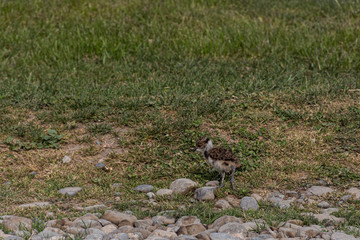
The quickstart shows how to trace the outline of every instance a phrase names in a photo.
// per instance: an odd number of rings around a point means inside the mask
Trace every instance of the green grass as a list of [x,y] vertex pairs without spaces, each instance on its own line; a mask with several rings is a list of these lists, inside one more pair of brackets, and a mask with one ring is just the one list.
[[[11,185],[0,189],[0,207],[7,213],[18,212],[13,208],[20,203],[44,200],[83,205],[108,201],[115,206],[115,202],[128,206],[130,200],[138,201],[145,197],[132,190],[137,184],[151,183],[157,188],[167,188],[175,178],[188,177],[202,184],[220,177],[197,153],[191,151],[197,138],[207,135],[217,144],[232,149],[243,163],[236,175],[237,191],[231,191],[228,186],[219,192],[219,196],[234,194],[240,197],[260,188],[274,189],[283,188],[292,189],[308,187],[320,177],[343,189],[356,183],[360,177],[358,165],[360,108],[358,92],[353,90],[359,89],[360,48],[359,41],[360,32],[359,1],[310,0],[302,1],[199,0],[173,1],[125,1],[83,0],[53,1],[31,0],[26,2],[18,0],[0,1],[0,184],[11,180]],[[74,200],[57,194],[58,189],[75,185],[85,188]],[[95,169],[94,165],[102,159],[108,168],[107,171]],[[74,159],[69,165],[61,164],[61,159],[66,153]],[[177,206],[184,198],[168,202],[169,208]],[[114,200],[114,193],[119,191],[123,193],[119,200]],[[116,182],[122,183],[119,190],[111,186]],[[38,172],[34,178],[28,174],[33,171]],[[59,210],[58,216],[67,210]]]

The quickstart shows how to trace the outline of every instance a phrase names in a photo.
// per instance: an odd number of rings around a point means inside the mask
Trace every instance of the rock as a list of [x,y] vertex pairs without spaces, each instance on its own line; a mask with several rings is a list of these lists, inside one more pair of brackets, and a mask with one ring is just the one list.
[[224,233],[211,233],[210,235],[210,239],[213,240],[241,240],[241,238],[235,237],[230,234]]
[[89,228],[85,230],[86,234],[98,234],[104,236],[107,234],[101,230],[97,228],[89,227],[91,228]]
[[80,227],[67,227],[64,231],[67,233],[75,235],[85,235],[85,229]]
[[50,202],[34,202],[32,203],[24,204],[17,206],[20,208],[27,208],[42,207],[47,207],[51,205]]
[[252,197],[258,202],[263,200],[263,198],[259,195],[255,193],[254,193],[250,195],[252,196],[250,197]]
[[345,196],[341,197],[341,200],[345,202],[349,201],[351,199],[352,195],[343,195]]
[[45,215],[46,218],[49,219],[54,218],[55,217],[55,213],[50,211],[47,211]]
[[86,229],[91,228],[102,228],[102,226],[99,222],[95,220],[85,219],[78,219],[73,222],[72,227],[77,228],[81,227],[82,228]]
[[141,192],[146,193],[150,192],[154,190],[154,187],[151,185],[139,185],[134,189],[137,191]]
[[280,227],[278,230],[278,231],[283,233],[286,237],[293,238],[295,238],[297,233],[297,229],[284,227]]
[[323,209],[321,212],[325,214],[331,214],[340,210],[337,208],[329,208],[327,209]]
[[115,183],[111,186],[114,188],[118,188],[121,187],[121,184],[119,183]]
[[196,235],[195,237],[201,240],[210,240],[210,234],[216,232],[214,229],[209,229]]
[[240,233],[245,235],[243,236],[246,236],[247,230],[241,223],[235,222],[230,222],[220,227],[218,230],[219,233],[226,233],[231,234]]
[[184,216],[180,218],[176,221],[176,226],[182,227],[183,226],[189,226],[195,224],[201,224],[201,223],[200,219],[195,216]]
[[321,196],[325,195],[334,191],[334,190],[328,187],[320,186],[313,186],[307,190],[307,192],[313,195],[320,196]]
[[325,201],[321,201],[320,204],[319,202],[317,206],[321,208],[329,208],[330,206],[330,204],[329,203]]
[[24,240],[24,238],[17,236],[9,235],[3,240]]
[[175,180],[171,183],[170,188],[173,192],[175,194],[186,194],[194,190],[198,184],[195,182],[189,179],[183,178]]
[[297,230],[297,232],[296,236],[299,237],[306,237],[307,239],[316,237],[317,236],[322,232],[318,229],[314,227],[302,227]]
[[291,204],[292,201],[290,200],[281,200],[281,201],[273,203],[273,205],[279,207],[281,209],[285,209],[290,208]]
[[229,194],[226,198],[225,196],[225,200],[229,202],[230,204],[231,205],[235,208],[239,207],[240,205],[241,200],[234,196],[230,195]]
[[299,193],[296,191],[286,191],[285,194],[286,197],[291,197],[298,198],[299,197]]
[[103,239],[103,235],[99,234],[89,234],[91,235],[87,235],[84,240],[101,240]]
[[62,194],[70,196],[73,196],[77,194],[78,192],[82,190],[82,188],[80,187],[65,187],[67,188],[63,188],[58,191],[61,195]]
[[154,224],[164,225],[165,223],[165,225],[174,224],[175,222],[175,218],[167,216],[158,215],[154,217],[153,216],[152,220]]
[[247,210],[251,209],[256,211],[259,207],[257,202],[254,198],[250,197],[244,197],[241,199],[240,206],[243,210]]
[[31,176],[29,177],[33,177],[32,178],[36,176],[37,174],[37,172],[36,171],[32,171],[29,175]]
[[232,222],[243,223],[243,221],[239,218],[232,216],[225,215],[217,219],[211,224],[210,224],[208,228],[210,229],[214,229],[214,230],[218,231],[220,227],[228,223]]
[[106,208],[107,207],[103,204],[99,204],[90,206],[84,208],[84,211],[92,211],[105,210]]
[[108,234],[110,235],[104,237],[103,240],[128,240],[128,234],[124,233],[116,233],[112,234]]
[[278,191],[274,191],[274,192],[267,193],[266,197],[267,199],[271,198],[275,198],[273,197],[277,198],[284,199],[285,195],[284,195]]
[[219,185],[219,181],[215,180],[216,181],[210,181],[205,184],[205,186],[214,187],[220,186]]
[[105,169],[105,164],[101,162],[100,162],[96,164],[95,167],[95,168],[100,169]]
[[208,200],[212,200],[215,199],[214,190],[217,188],[213,187],[204,187],[196,189],[194,194],[194,198],[200,201]]
[[356,237],[340,232],[334,232],[331,236],[331,240],[357,240],[360,238],[354,238]]
[[154,238],[155,237],[159,237],[163,238],[174,239],[177,237],[176,233],[164,231],[164,230],[157,229],[151,233],[148,237],[148,239]]
[[102,231],[107,234],[108,234],[117,229],[117,226],[113,224],[109,224],[101,228],[101,232]]
[[317,219],[318,219],[319,222],[328,221],[326,222],[340,223],[344,223],[346,220],[343,218],[338,218],[334,216],[327,214],[314,214],[313,216]]
[[187,235],[180,235],[182,236],[178,236],[173,240],[198,240],[196,237]]
[[3,217],[2,225],[4,229],[7,229],[11,231],[19,231],[19,227],[20,225],[25,228],[27,229],[31,229],[32,224],[32,220],[28,218],[15,216],[8,215],[8,216]]
[[61,236],[66,235],[64,234],[66,233],[61,230],[57,228],[46,227],[43,231],[38,234],[38,236],[42,237],[43,238],[49,238]]
[[121,226],[128,225],[132,226],[133,224],[137,219],[135,216],[123,213],[117,211],[107,210],[102,217],[102,218],[111,222],[115,224],[116,225]]
[[346,192],[353,196],[355,200],[360,200],[360,189],[354,187],[349,189],[346,191]]
[[172,190],[168,189],[159,189],[156,193],[157,196],[167,196],[172,194],[173,192]]
[[199,224],[194,224],[187,226],[183,226],[178,229],[177,234],[180,235],[196,235],[207,230],[206,229],[201,223],[197,223]]
[[145,194],[147,195],[149,199],[152,199],[156,197],[156,196],[153,192],[149,192]]
[[152,219],[146,219],[142,220],[138,220],[134,222],[134,226],[137,228],[142,228],[146,229],[148,226],[152,226],[154,222],[153,221]]
[[97,221],[99,220],[97,215],[93,213],[86,213],[86,214],[80,217],[76,218],[76,220],[93,220]]
[[63,157],[62,162],[63,163],[65,164],[71,162],[72,159],[68,156],[67,155]]
[[215,204],[215,208],[217,208],[221,210],[229,209],[233,208],[232,207],[229,202],[223,199],[218,200]]
[[293,220],[288,220],[288,222],[287,223],[295,225],[302,226],[304,225],[303,221],[295,219],[291,219]]

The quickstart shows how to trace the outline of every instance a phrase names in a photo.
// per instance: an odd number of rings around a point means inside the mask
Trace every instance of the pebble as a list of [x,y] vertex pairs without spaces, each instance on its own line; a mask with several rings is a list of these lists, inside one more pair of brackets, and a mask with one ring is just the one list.
[[213,240],[242,240],[241,238],[235,237],[230,234],[224,233],[211,233],[210,235],[210,239]]
[[63,188],[58,191],[61,195],[62,194],[70,196],[73,196],[77,194],[78,192],[82,190],[82,188],[80,187],[65,187],[67,188]]
[[146,193],[150,192],[154,190],[154,187],[151,185],[139,185],[134,189],[137,191],[141,192]]
[[198,184],[195,182],[189,179],[183,178],[173,181],[170,185],[170,190],[172,190],[174,194],[186,194],[195,190],[195,189]]
[[256,211],[259,207],[258,203],[257,202],[254,198],[250,197],[244,197],[241,199],[240,206],[241,208],[245,210],[254,210]]
[[334,190],[329,187],[319,186],[313,186],[307,190],[307,192],[313,195],[320,196],[321,196],[325,195],[334,191]]
[[214,190],[217,188],[215,187],[203,187],[195,190],[194,197],[195,199],[200,201],[211,200],[215,199]]
[[84,208],[84,211],[94,211],[103,210],[107,207],[103,204],[99,204],[90,206]]
[[105,169],[105,164],[101,162],[100,162],[96,164],[95,167],[96,168],[101,169]]
[[159,189],[156,193],[157,196],[165,196],[172,195],[173,193],[173,191],[169,189]]
[[145,195],[147,195],[149,199],[152,199],[156,197],[156,196],[153,192],[149,192]]
[[129,214],[123,213],[117,211],[107,210],[102,217],[103,219],[107,220],[120,227],[121,226],[128,225],[132,226],[137,219],[135,216]]
[[320,204],[319,202],[317,206],[321,208],[325,208],[325,209],[330,207],[330,204],[329,203],[325,201],[321,201]]
[[67,163],[71,162],[72,160],[69,156],[65,155],[62,159],[62,163],[66,164]]
[[360,200],[360,189],[354,187],[352,188],[351,188],[346,191],[348,194],[353,196],[355,200]]
[[38,174],[37,173],[36,171],[32,171],[29,175],[31,176],[29,177],[34,177]]

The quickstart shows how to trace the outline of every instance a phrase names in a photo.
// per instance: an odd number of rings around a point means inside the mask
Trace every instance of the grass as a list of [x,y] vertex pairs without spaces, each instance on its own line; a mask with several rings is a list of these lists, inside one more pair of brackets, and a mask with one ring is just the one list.
[[[237,191],[233,192],[227,187],[218,192],[219,196],[234,194],[240,197],[261,189],[303,189],[322,179],[341,189],[355,185],[360,177],[358,165],[360,112],[358,70],[360,66],[359,44],[360,22],[358,1],[294,1],[231,1],[188,0],[184,1],[124,1],[80,0],[76,1],[6,0],[0,3],[0,138],[0,183],[11,181],[11,185],[0,189],[0,208],[3,213],[32,214],[15,210],[18,204],[45,200],[60,204],[88,205],[107,201],[111,206],[126,206],[145,197],[132,190],[137,184],[151,183],[157,188],[167,188],[174,179],[182,177],[190,178],[202,184],[219,177],[198,154],[191,151],[197,138],[210,135],[216,144],[232,149],[242,161],[242,166],[236,174]],[[58,195],[57,190],[71,186],[81,186],[84,190],[75,198],[71,199]],[[97,170],[93,165],[102,160],[110,171]],[[187,199],[175,199],[166,204],[171,209]],[[71,164],[61,164],[63,155],[71,155]],[[115,191],[124,193],[117,201],[114,196]],[[60,216],[69,210],[60,208],[56,213]],[[122,183],[118,190],[111,186],[116,182]],[[34,171],[38,172],[35,177],[29,175]]]

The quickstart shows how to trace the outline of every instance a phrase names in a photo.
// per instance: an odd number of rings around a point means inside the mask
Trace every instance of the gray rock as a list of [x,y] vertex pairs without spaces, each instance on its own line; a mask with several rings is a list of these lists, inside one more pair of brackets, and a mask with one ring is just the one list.
[[331,240],[357,240],[360,238],[355,238],[354,236],[350,235],[340,232],[334,232],[331,236]]
[[63,157],[62,162],[62,163],[66,164],[64,163],[67,163],[71,162],[72,159],[68,156],[67,155]]
[[152,199],[156,197],[156,196],[153,192],[149,192],[145,194],[147,195],[149,199]]
[[215,204],[215,208],[217,208],[221,210],[231,209],[232,207],[229,202],[223,199],[218,200]]
[[37,173],[36,171],[32,171],[30,174],[30,177],[34,177],[38,174]]
[[334,190],[328,187],[320,186],[313,186],[307,190],[307,192],[313,195],[320,196],[321,196],[325,195],[334,191]]
[[170,190],[172,190],[174,194],[185,194],[194,190],[198,184],[195,182],[189,179],[183,178],[179,179],[178,179],[172,182],[170,186]]
[[121,187],[121,184],[119,183],[115,183],[111,186],[114,188],[118,188]]
[[235,237],[230,234],[224,233],[211,233],[210,235],[210,239],[213,240],[242,240],[241,238]]
[[201,224],[201,223],[200,219],[195,216],[184,216],[180,218],[176,221],[176,226],[182,227],[183,226],[189,226],[195,224]]
[[208,200],[212,200],[215,199],[214,190],[217,188],[215,187],[204,187],[196,189],[194,194],[194,198],[200,201]]
[[158,216],[154,216],[151,220],[152,220],[154,224],[164,225],[165,223],[165,225],[174,224],[175,222],[175,218],[168,216],[156,215]]
[[86,219],[87,220],[94,220],[98,221],[99,220],[97,214],[98,213],[86,213],[86,214],[80,217],[76,218],[76,220],[81,220],[79,219],[84,220]]
[[259,207],[257,202],[254,198],[250,197],[244,197],[241,199],[240,206],[241,208],[245,210],[247,210],[251,209],[256,211]]
[[34,202],[32,203],[24,204],[17,206],[20,208],[27,208],[42,207],[47,207],[51,205],[50,202]]
[[252,193],[250,197],[252,197],[258,202],[263,200],[263,198],[259,195],[255,193],[253,193],[253,195]]
[[148,227],[153,225],[154,223],[155,222],[151,219],[146,219],[142,220],[138,220],[134,222],[134,226],[137,228],[144,228],[144,229]]
[[89,234],[91,235],[87,235],[85,239],[86,240],[102,240],[103,239],[103,235],[99,234]]
[[96,164],[95,167],[96,168],[101,169],[105,169],[105,164],[101,162],[100,162]]
[[320,204],[319,202],[317,206],[321,208],[325,208],[325,209],[330,207],[330,204],[329,203],[325,201],[321,201]]
[[[296,228],[280,227],[278,230],[278,231],[283,233],[286,237],[291,238],[295,238],[297,233],[297,229]],[[299,228],[301,228],[300,226]]]
[[281,209],[286,209],[290,208],[291,204],[292,201],[290,200],[282,200],[276,203],[274,203],[274,206],[276,206],[280,208]]
[[293,197],[298,198],[299,197],[299,193],[296,191],[286,191],[285,194],[287,197]]
[[343,218],[339,218],[328,214],[314,214],[313,216],[321,222],[325,221],[329,222],[338,223],[343,223],[347,221]]
[[245,237],[248,230],[240,223],[236,222],[230,222],[220,227],[218,231],[220,233],[225,233],[232,234],[239,233],[244,234]]
[[86,229],[85,232],[87,234],[92,235],[90,234],[95,234],[104,236],[107,234],[101,230],[100,229],[91,227],[91,228]]
[[308,239],[311,238],[313,238],[319,235],[321,232],[318,228],[314,227],[302,227],[297,230],[297,232],[296,236],[299,237],[304,237]]
[[106,206],[103,204],[99,204],[90,206],[84,208],[84,211],[95,211],[102,210],[106,209]]
[[159,189],[156,193],[157,196],[167,196],[172,194],[173,192],[172,190],[168,189]]
[[4,240],[24,240],[24,238],[17,236],[10,236],[12,235],[5,237]]
[[86,229],[91,228],[102,228],[102,226],[97,220],[83,219],[78,219],[73,222],[72,227],[77,228],[82,228]]
[[65,232],[70,234],[77,235],[85,235],[85,229],[80,227],[67,227],[65,230]]
[[173,240],[198,240],[196,237],[188,235],[180,235],[182,236],[178,236]]
[[243,223],[243,221],[239,218],[232,216],[225,215],[217,219],[211,224],[210,224],[208,228],[210,229],[214,229],[214,230],[218,231],[220,227],[228,223],[235,222],[239,223]]
[[215,180],[216,181],[210,181],[205,184],[205,186],[214,187],[220,186],[219,185],[219,181]]
[[78,192],[82,190],[82,188],[80,187],[65,187],[67,188],[63,188],[58,191],[61,195],[62,194],[70,196],[73,196],[77,194]]
[[19,230],[19,226],[23,227],[26,229],[30,229],[32,225],[32,220],[28,218],[21,217],[8,215],[7,216],[3,216],[2,225],[4,228],[14,232]]
[[64,234],[66,233],[61,230],[57,228],[47,227],[37,235],[43,238],[47,238],[58,237],[58,236],[60,237],[64,235],[66,235]]
[[135,216],[128,214],[123,213],[116,211],[107,210],[102,217],[102,218],[111,222],[115,224],[116,225],[121,226],[128,225],[132,226],[133,224],[137,219]]
[[118,233],[114,234],[109,234],[109,235],[104,237],[103,240],[128,240],[129,238],[128,239],[128,234],[124,233]]
[[111,222],[107,220],[103,219],[100,219],[98,220],[102,226],[106,226],[110,224],[111,224]]
[[360,198],[360,189],[354,187],[349,189],[346,191],[346,192],[354,197],[355,200],[359,200]]
[[156,238],[158,237],[162,238],[175,239],[177,237],[176,233],[170,232],[165,231],[160,229],[157,229],[153,231],[148,237],[148,239]]
[[266,195],[266,197],[267,199],[275,197],[276,198],[284,199],[285,195],[284,195],[278,191],[274,191],[276,192],[271,192]]
[[107,234],[111,233],[112,232],[117,229],[117,226],[113,224],[109,224],[101,228],[101,232],[102,231]]
[[349,201],[351,199],[352,195],[343,195],[345,196],[341,197],[341,200],[345,202]]
[[151,185],[139,185],[134,189],[137,191],[146,193],[150,192],[154,190],[154,187]]

